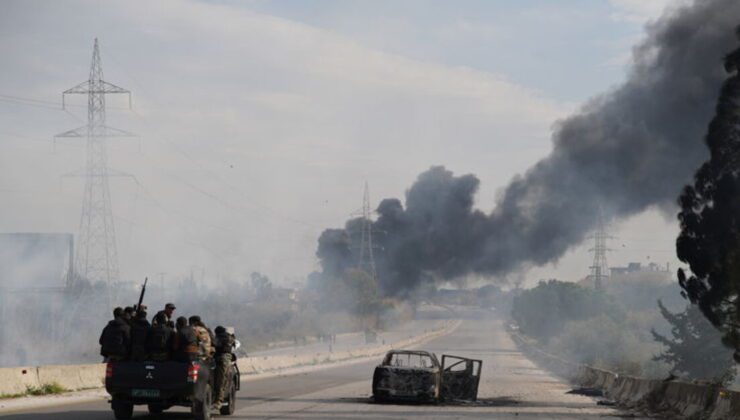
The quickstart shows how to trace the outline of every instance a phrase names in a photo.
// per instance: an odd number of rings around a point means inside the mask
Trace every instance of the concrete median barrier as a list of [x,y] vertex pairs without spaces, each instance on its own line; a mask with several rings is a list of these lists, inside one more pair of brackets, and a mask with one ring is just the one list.
[[26,392],[28,388],[32,388],[39,387],[40,385],[37,369],[36,367],[15,367],[13,368],[0,368],[0,395],[17,395]]
[[[687,418],[740,419],[740,392],[724,389],[712,384],[681,382],[683,381],[665,381],[627,376],[581,364],[569,362],[565,363],[561,358],[541,350],[530,340],[515,332],[510,332],[511,336],[522,352],[544,367],[580,386],[601,389],[606,397],[613,400],[622,406],[652,413],[658,413],[671,418]],[[561,374],[565,366],[571,366],[571,371],[566,374]]]
[[40,384],[51,384],[56,383],[69,390],[78,390],[95,388],[99,388],[104,385],[105,365],[101,363],[93,365],[51,365],[38,367],[38,377]]

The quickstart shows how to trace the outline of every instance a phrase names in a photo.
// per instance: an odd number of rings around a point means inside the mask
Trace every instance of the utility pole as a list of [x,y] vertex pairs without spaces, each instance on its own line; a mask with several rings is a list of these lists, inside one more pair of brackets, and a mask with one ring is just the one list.
[[373,250],[374,248],[372,237],[373,232],[371,214],[372,214],[370,202],[369,189],[367,182],[366,181],[364,188],[362,212],[361,239],[358,262],[358,268],[366,272],[375,280],[377,280],[377,274]]
[[162,297],[163,300],[167,301],[167,299],[165,291],[165,275],[168,273],[164,272],[158,272],[160,273],[156,273],[160,276],[160,282]]
[[66,95],[79,94],[88,95],[88,117],[86,125],[60,134],[55,137],[64,138],[86,138],[86,168],[79,175],[85,178],[85,184],[80,222],[77,252],[75,258],[76,274],[93,284],[101,282],[106,285],[108,297],[108,307],[112,304],[112,290],[119,280],[119,269],[109,183],[109,177],[126,174],[114,173],[108,169],[107,144],[107,137],[127,137],[133,135],[125,131],[108,127],[106,123],[105,94],[128,94],[130,108],[131,104],[131,95],[130,91],[104,81],[97,37],[94,43],[89,79],[63,92],[63,107],[65,102]]
[[609,276],[609,267],[607,262],[606,253],[612,250],[607,247],[607,240],[612,238],[614,238],[607,233],[604,220],[603,211],[600,209],[599,214],[597,229],[592,238],[594,239],[594,247],[588,251],[595,253],[591,268],[591,278],[593,279],[595,289],[599,290],[603,288],[605,282]]

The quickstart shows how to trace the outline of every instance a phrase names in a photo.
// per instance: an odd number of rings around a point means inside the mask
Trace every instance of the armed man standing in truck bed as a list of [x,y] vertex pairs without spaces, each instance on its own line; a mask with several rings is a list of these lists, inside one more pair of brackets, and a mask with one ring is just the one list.
[[173,321],[172,317],[176,308],[173,303],[167,303],[164,309],[156,313],[152,321],[152,326],[156,326],[161,324],[166,325]]

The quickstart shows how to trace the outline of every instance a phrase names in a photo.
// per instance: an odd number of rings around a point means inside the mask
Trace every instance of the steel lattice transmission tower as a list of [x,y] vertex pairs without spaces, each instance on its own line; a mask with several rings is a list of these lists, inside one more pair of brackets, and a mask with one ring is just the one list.
[[594,247],[588,251],[595,253],[591,268],[591,277],[594,282],[594,287],[597,289],[601,289],[608,278],[610,269],[609,268],[606,255],[610,250],[607,246],[607,240],[613,238],[607,233],[603,215],[603,214],[600,210],[597,229],[592,238],[594,239]]
[[374,247],[372,238],[373,230],[371,217],[372,213],[370,202],[369,189],[367,182],[366,181],[364,188],[362,212],[361,239],[358,262],[358,268],[363,270],[372,276],[373,279],[377,279],[377,274],[374,253]]
[[127,137],[132,135],[122,130],[111,128],[106,125],[105,94],[127,94],[131,106],[131,95],[130,91],[104,81],[97,37],[94,43],[89,79],[63,92],[63,105],[67,95],[74,94],[88,95],[87,115],[87,125],[60,134],[55,137],[78,138],[86,138],[86,169],[77,174],[85,178],[85,183],[75,263],[78,276],[93,283],[102,282],[107,285],[109,301],[113,287],[119,280],[119,271],[117,250],[109,184],[109,177],[113,175],[108,167],[107,148],[107,138],[112,137]]

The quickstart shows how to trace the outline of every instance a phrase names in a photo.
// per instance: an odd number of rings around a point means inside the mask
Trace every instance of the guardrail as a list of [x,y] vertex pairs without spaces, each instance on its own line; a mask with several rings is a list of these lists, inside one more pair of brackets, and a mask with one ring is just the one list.
[[[55,383],[71,391],[104,387],[105,364],[97,364],[69,365],[52,365],[32,367],[22,367],[0,368],[0,395],[16,395],[24,393],[30,388],[37,388],[47,384]],[[335,352],[327,352],[295,356],[278,355],[274,356],[260,356],[240,358],[237,362],[241,372],[245,375],[269,372],[304,366],[332,363],[366,357],[379,356],[394,348],[403,348],[415,345],[433,338],[447,334],[459,325],[459,321],[446,322],[442,328],[388,345],[365,346],[354,350]]]
[[648,412],[665,414],[675,418],[740,419],[740,392],[725,389],[717,385],[685,382],[675,380],[667,381],[633,377],[568,361],[543,351],[516,332],[510,331],[511,336],[522,351],[554,373],[580,386],[602,390],[605,396],[624,407]]

